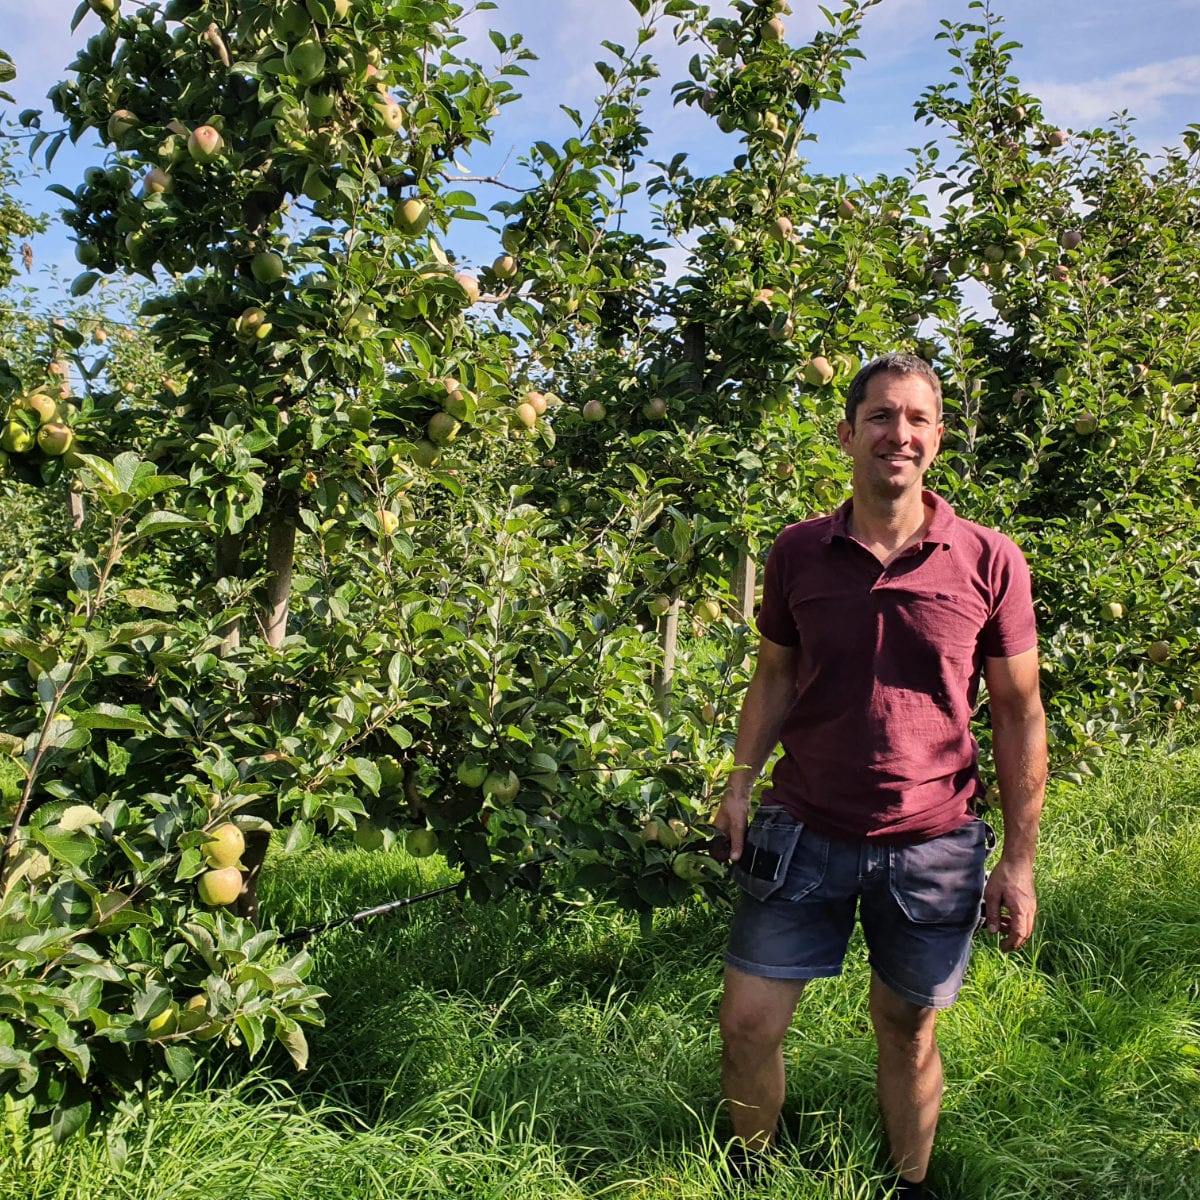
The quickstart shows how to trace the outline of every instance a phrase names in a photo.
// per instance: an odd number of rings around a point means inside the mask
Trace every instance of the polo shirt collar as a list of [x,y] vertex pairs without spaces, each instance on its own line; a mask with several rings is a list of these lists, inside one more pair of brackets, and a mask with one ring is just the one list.
[[[923,502],[932,507],[933,513],[927,533],[921,544],[941,544],[947,546],[952,545],[952,535],[957,518],[953,507],[944,499],[928,490],[922,490]],[[848,523],[853,507],[852,497],[831,514],[827,531],[822,540],[823,544],[829,544],[836,538],[849,539]]]

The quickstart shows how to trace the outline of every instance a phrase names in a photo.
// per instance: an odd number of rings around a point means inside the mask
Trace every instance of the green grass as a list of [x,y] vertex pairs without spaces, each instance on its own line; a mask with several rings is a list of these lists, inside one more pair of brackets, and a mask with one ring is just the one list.
[[[564,909],[516,897],[491,909],[442,898],[368,924],[331,931],[312,942],[318,982],[328,991],[326,1027],[312,1036],[312,1070],[275,1082],[228,1061],[211,1077],[43,1158],[8,1136],[0,1153],[0,1196],[32,1200],[285,1198],[289,1200],[614,1198],[620,1200],[729,1196],[721,1149],[727,1129],[719,1095],[716,1015],[727,912],[693,906],[659,914],[645,936],[634,919],[604,907]],[[1110,766],[1084,789],[1055,789],[1048,803],[1039,876],[1042,913],[1029,950],[1008,958],[981,942],[961,1001],[938,1022],[948,1085],[931,1181],[945,1199],[1197,1200],[1200,1191],[1200,752],[1155,750]],[[847,1200],[874,1196],[879,1151],[863,947],[856,942],[842,980],[820,981],[807,991],[788,1041],[787,1147],[769,1186],[740,1194],[787,1200]],[[442,882],[436,862],[330,847],[273,862],[264,901],[281,929],[305,925]]]

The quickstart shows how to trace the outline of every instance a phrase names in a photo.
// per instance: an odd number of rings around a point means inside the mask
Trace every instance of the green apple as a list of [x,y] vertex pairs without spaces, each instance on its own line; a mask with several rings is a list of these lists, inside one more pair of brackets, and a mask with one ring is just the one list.
[[353,839],[357,847],[366,851],[373,852],[382,848],[385,842],[384,831],[370,821],[359,821],[354,830]]
[[222,869],[238,865],[245,848],[244,836],[237,825],[231,822],[224,822],[211,830],[200,848],[206,863],[211,868]]
[[425,858],[434,854],[438,849],[438,838],[434,830],[427,828],[415,828],[408,832],[405,842],[405,849],[410,856],[416,858]]
[[484,781],[483,786],[484,793],[492,798],[496,803],[503,804],[511,803],[516,797],[520,788],[520,779],[511,769],[504,772],[496,771],[489,772]]
[[427,424],[426,433],[429,441],[436,445],[443,445],[455,439],[461,427],[460,422],[448,413],[444,411],[433,414]]
[[506,281],[515,278],[518,272],[518,266],[516,260],[511,254],[503,253],[494,260],[492,266],[492,272],[499,278]]
[[418,235],[423,232],[429,223],[430,215],[426,205],[417,198],[409,198],[400,205],[396,212],[396,223],[402,233],[412,236]]
[[823,356],[815,356],[805,364],[802,370],[802,376],[805,382],[812,386],[825,386],[833,380],[835,372],[828,359]]
[[483,786],[488,776],[488,770],[485,764],[473,762],[469,759],[465,759],[458,764],[456,771],[456,778],[465,786],[471,788],[478,788]]
[[285,266],[282,258],[278,253],[271,251],[263,251],[254,255],[250,264],[251,273],[257,282],[266,285],[277,282],[282,279],[285,273]]
[[717,600],[710,598],[704,598],[694,603],[693,612],[696,618],[703,624],[710,624],[718,620],[721,615],[721,606]]
[[311,85],[321,78],[325,73],[327,62],[326,52],[320,42],[312,38],[306,38],[289,49],[284,56],[284,68],[303,85]]
[[1122,604],[1118,602],[1109,602],[1101,607],[1101,615],[1103,619],[1111,621],[1120,619],[1124,614],[1124,608]]
[[1147,650],[1147,655],[1154,664],[1162,664],[1168,661],[1171,656],[1172,649],[1170,643],[1163,641],[1156,641],[1149,646]]
[[604,420],[607,414],[604,404],[599,399],[591,399],[585,403],[582,409],[582,417],[584,421],[592,423],[600,422]]
[[0,448],[9,453],[23,454],[32,449],[35,444],[36,436],[19,421],[11,420],[6,423],[3,431],[0,435]]
[[762,29],[762,37],[765,42],[781,42],[785,35],[786,29],[785,24],[780,17],[773,17],[765,23]]
[[147,1021],[147,1030],[152,1037],[166,1036],[176,1032],[178,1025],[178,1011],[174,1003],[170,1003],[164,1010]]
[[705,866],[703,858],[698,854],[690,852],[685,852],[676,855],[672,861],[672,871],[680,879],[689,883],[696,883],[703,879],[705,872]]
[[514,413],[517,422],[522,426],[526,428],[533,428],[536,424],[538,417],[538,413],[531,403],[523,402],[516,406]]
[[214,907],[231,905],[236,901],[241,893],[243,880],[242,875],[237,867],[231,866],[226,868],[209,870],[200,876],[197,882],[198,895],[203,904]]

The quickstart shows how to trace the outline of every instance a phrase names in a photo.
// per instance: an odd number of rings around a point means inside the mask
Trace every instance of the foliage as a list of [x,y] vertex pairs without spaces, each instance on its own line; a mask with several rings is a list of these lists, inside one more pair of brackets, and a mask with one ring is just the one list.
[[[727,920],[721,911],[695,905],[656,914],[650,933],[612,905],[544,909],[511,896],[486,908],[439,899],[356,930],[330,932],[312,944],[316,973],[331,982],[327,1027],[314,1033],[313,1072],[294,1088],[226,1070],[197,1077],[146,1115],[121,1114],[100,1134],[52,1149],[20,1135],[5,1140],[0,1163],[12,1200],[68,1194],[84,1200],[124,1193],[144,1197],[250,1192],[310,1197],[487,1196],[500,1187],[513,1196],[716,1197],[730,1192],[722,1160],[728,1120],[716,1103],[718,964]],[[1052,791],[1042,853],[1040,927],[1027,953],[1006,957],[984,939],[977,947],[961,1000],[938,1020],[947,1089],[930,1182],[939,1193],[993,1200],[1016,1195],[1048,1200],[1064,1195],[1183,1200],[1193,1193],[1200,1129],[1194,983],[1200,952],[1194,896],[1200,871],[1196,751],[1158,744],[1109,762],[1082,789],[1059,784]],[[785,1050],[789,1080],[784,1143],[768,1194],[810,1200],[867,1194],[878,1176],[879,1129],[872,1084],[874,1050],[866,1010],[869,967],[856,941],[842,978],[811,985]],[[413,861],[401,852],[367,854],[344,842],[276,860],[270,882],[271,907],[296,926],[392,897],[397,887],[418,893],[454,877],[436,859]]]
[[[641,914],[721,889],[721,869],[701,851],[726,770],[749,642],[741,579],[785,519],[827,510],[844,496],[848,472],[833,435],[851,376],[865,358],[903,347],[938,363],[951,428],[936,480],[963,515],[1012,532],[1033,559],[1044,638],[1045,682],[1058,770],[1080,778],[1097,750],[1175,715],[1196,685],[1194,307],[1198,130],[1156,165],[1137,151],[1128,126],[1064,134],[1019,87],[996,17],[945,25],[953,82],[927,89],[917,114],[948,129],[955,160],[929,141],[907,177],[857,180],[815,174],[802,155],[822,106],[840,98],[872,0],[848,0],[806,46],[780,37],[782,5],[738,3],[727,18],[689,0],[634,0],[642,25],[633,49],[606,43],[596,108],[559,147],[539,140],[521,161],[528,186],[502,189],[496,263],[473,276],[449,249],[457,222],[489,219],[454,156],[490,139],[527,55],[518,36],[493,35],[495,73],[460,57],[459,4],[172,2],[108,8],[52,99],[69,132],[21,117],[43,152],[94,132],[107,155],[61,196],[82,267],[69,316],[31,325],[6,349],[10,486],[71,497],[74,532],[49,527],[0,596],[8,657],[0,702],[18,785],[8,808],[1,932],[12,949],[0,996],[13,996],[7,1070],[61,1137],[112,1096],[94,1066],[103,1058],[119,1088],[186,1071],[207,1047],[179,1021],[193,995],[205,995],[203,1030],[256,1050],[271,1032],[302,1062],[300,1022],[316,1019],[304,971],[249,921],[268,832],[293,852],[350,827],[363,847],[438,847],[475,899],[500,898],[517,882],[563,896],[612,898]],[[696,52],[674,94],[742,139],[729,170],[702,177],[679,155],[652,164],[653,229],[628,233],[620,221],[656,147],[642,107],[657,66],[647,48],[663,24]],[[148,282],[138,313],[113,325],[103,285],[120,277]],[[246,852],[231,866],[205,862],[206,834],[229,821],[243,829]],[[685,274],[671,279],[660,253],[673,241],[694,246]],[[229,904],[205,904],[209,866],[230,886]],[[928,194],[940,188],[950,207],[934,222]],[[996,316],[972,306],[984,287]]]

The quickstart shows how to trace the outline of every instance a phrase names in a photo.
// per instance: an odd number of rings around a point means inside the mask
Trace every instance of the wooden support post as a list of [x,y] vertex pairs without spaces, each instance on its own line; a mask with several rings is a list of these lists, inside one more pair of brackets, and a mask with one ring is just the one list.
[[733,582],[733,589],[735,608],[744,623],[753,624],[756,594],[756,563],[744,549],[739,551],[737,565]]

